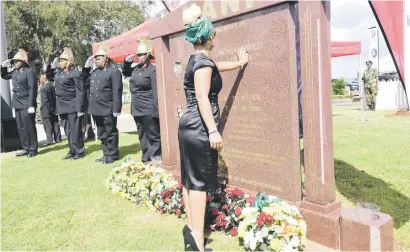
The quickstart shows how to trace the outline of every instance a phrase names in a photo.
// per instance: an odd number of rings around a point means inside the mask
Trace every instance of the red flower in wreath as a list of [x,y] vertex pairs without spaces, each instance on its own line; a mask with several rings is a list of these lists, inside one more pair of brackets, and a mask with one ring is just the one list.
[[212,210],[213,215],[218,215],[219,214],[219,210],[217,209],[213,209],[213,212]]
[[240,216],[242,212],[241,208],[238,207],[234,209],[235,215],[239,217]]
[[230,230],[230,234],[233,236],[237,236],[238,235],[238,231],[237,228],[233,227],[235,228],[233,228]]

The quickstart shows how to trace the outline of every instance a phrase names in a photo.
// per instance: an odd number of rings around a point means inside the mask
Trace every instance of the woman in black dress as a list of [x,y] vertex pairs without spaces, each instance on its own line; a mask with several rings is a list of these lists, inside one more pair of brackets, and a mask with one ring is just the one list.
[[220,72],[232,70],[240,68],[248,62],[248,54],[242,49],[238,52],[239,62],[215,62],[207,56],[214,46],[216,34],[209,19],[201,17],[201,11],[198,6],[194,5],[184,11],[183,18],[186,29],[186,39],[194,45],[195,52],[191,55],[187,64],[184,80],[184,85],[187,101],[187,110],[181,118],[179,124],[179,145],[181,158],[181,179],[183,186],[183,197],[188,220],[188,224],[183,229],[185,248],[189,245],[195,251],[204,251],[204,233],[203,235],[207,191],[216,189],[218,163],[218,152],[223,146],[223,141],[218,129],[220,114],[218,103],[218,94],[222,87],[222,80]]
[[161,143],[159,123],[157,86],[156,79],[156,66],[150,63],[152,56],[149,41],[141,40],[140,39],[136,54],[138,61],[136,66],[132,65],[134,54],[127,57],[124,62],[123,75],[127,77],[131,77],[129,81],[130,90],[132,95],[131,112],[137,127],[142,153],[142,162],[159,161],[161,154]]

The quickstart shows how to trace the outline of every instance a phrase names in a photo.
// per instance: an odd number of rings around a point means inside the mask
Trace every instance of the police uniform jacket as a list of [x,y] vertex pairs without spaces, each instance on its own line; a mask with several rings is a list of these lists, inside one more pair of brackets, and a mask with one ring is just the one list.
[[86,91],[84,83],[82,77],[81,72],[74,68],[67,71],[59,69],[50,69],[46,75],[51,77],[54,79],[56,98],[56,114],[65,114],[81,112],[84,113],[86,109]]
[[108,116],[114,113],[121,113],[122,105],[122,94],[123,90],[122,77],[121,71],[117,69],[114,65],[110,65],[102,69],[98,68],[90,72],[91,68],[83,68],[83,79],[89,72],[88,79],[84,82],[89,83],[88,112],[89,114],[97,116]]
[[158,99],[156,77],[156,69],[155,65],[149,64],[146,68],[142,69],[136,67],[132,68],[130,62],[124,61],[123,76],[131,77],[129,81],[130,91],[132,95],[131,112],[132,116],[148,116],[159,117],[158,112]]
[[41,86],[40,91],[40,113],[42,118],[47,118],[51,116],[51,115],[55,113],[56,101],[55,89],[53,85],[50,81],[47,81]]
[[11,73],[7,71],[7,67],[1,67],[1,77],[7,80],[12,79],[12,86],[13,96],[12,100],[11,105],[14,109],[27,109],[30,107],[37,107],[37,103],[36,101],[38,89],[37,91],[37,78],[35,72],[28,67],[29,66],[25,66],[18,70],[14,69]]

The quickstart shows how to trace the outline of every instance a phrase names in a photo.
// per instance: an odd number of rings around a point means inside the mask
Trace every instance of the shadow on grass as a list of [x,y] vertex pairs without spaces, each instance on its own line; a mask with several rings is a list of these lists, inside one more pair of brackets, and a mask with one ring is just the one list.
[[354,203],[361,202],[371,202],[380,206],[380,211],[389,214],[393,219],[395,228],[399,228],[410,220],[410,199],[395,189],[393,189],[391,185],[380,179],[372,176],[363,171],[359,170],[353,166],[341,160],[336,159],[334,160],[336,185],[339,192]]
[[[119,160],[121,160],[122,159],[128,155],[132,154],[136,154],[141,151],[141,148],[139,143],[137,142],[134,143],[126,146],[120,146],[119,149]],[[86,151],[86,155],[89,155],[97,151],[100,151],[102,156],[102,149],[101,145],[99,141],[97,142],[96,140],[95,144],[94,144],[87,146]]]
[[38,147],[40,147],[38,153],[41,154],[45,154],[52,151],[57,151],[63,149],[67,149],[67,154],[69,150],[68,141],[64,140],[60,143],[45,147],[41,146]]

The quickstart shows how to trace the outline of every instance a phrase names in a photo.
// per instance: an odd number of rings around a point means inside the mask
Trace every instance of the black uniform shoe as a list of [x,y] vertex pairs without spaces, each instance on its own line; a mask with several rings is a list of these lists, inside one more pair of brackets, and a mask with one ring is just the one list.
[[83,155],[79,156],[81,155],[74,155],[76,156],[72,157],[72,160],[76,160],[80,159],[84,157]]
[[39,153],[35,152],[31,152],[26,156],[29,157],[34,157]]
[[105,161],[105,157],[103,157],[96,159],[95,162],[104,162]]
[[74,157],[74,155],[70,154],[68,154],[61,159],[64,160],[70,159]]
[[107,159],[102,162],[104,164],[110,164],[116,161],[116,159]]
[[22,151],[18,153],[16,153],[16,155],[17,157],[22,156],[26,156],[30,153],[27,151]]

